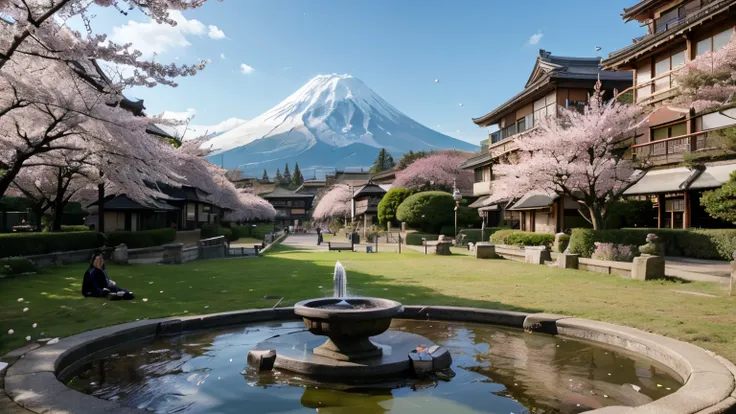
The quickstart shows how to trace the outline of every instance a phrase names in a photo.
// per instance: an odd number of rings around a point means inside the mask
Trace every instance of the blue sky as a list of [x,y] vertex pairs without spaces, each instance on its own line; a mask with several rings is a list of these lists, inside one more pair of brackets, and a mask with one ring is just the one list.
[[114,40],[132,42],[149,53],[156,49],[160,61],[187,63],[209,58],[213,62],[198,76],[181,80],[178,89],[162,86],[151,89],[138,88],[128,92],[129,96],[144,99],[149,113],[172,112],[195,114],[193,125],[211,126],[229,118],[251,119],[275,105],[316,75],[327,73],[348,73],[359,78],[390,103],[417,121],[446,134],[475,143],[487,137],[487,131],[472,124],[471,118],[485,114],[521,90],[528,77],[540,48],[568,56],[595,56],[595,46],[601,46],[601,56],[625,46],[644,31],[636,22],[625,24],[620,16],[623,8],[634,4],[636,0],[517,0],[511,1],[489,0],[364,0],[360,1],[316,0],[210,0],[203,8],[185,12],[176,28],[158,27],[138,12],[123,16],[111,9],[99,14],[95,28],[112,34]]

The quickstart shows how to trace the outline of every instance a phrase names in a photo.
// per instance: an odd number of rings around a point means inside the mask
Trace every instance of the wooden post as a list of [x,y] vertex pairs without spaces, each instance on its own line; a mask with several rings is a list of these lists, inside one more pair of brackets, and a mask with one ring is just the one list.
[[690,191],[684,191],[684,200],[683,223],[683,228],[686,229],[691,227],[691,200]]
[[664,203],[665,203],[665,199],[663,194],[657,194],[658,212],[657,223],[657,227],[662,229],[664,213],[665,208]]

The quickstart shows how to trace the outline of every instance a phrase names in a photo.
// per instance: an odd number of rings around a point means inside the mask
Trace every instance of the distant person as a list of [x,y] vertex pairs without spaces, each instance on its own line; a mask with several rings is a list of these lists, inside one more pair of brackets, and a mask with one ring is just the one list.
[[115,282],[109,279],[106,272],[103,254],[95,254],[90,267],[85,273],[82,286],[82,294],[86,297],[105,297],[110,295],[111,300],[129,300],[134,299],[133,293],[117,286]]
[[318,247],[323,242],[323,238],[322,231],[320,227],[319,227],[316,229],[317,233],[317,241]]

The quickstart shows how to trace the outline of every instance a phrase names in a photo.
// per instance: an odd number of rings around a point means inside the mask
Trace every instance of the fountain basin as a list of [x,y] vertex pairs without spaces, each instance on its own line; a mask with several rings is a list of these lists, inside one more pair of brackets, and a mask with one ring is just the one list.
[[387,299],[358,297],[360,298],[346,297],[348,298],[323,298],[306,300],[295,304],[294,313],[302,317],[306,328],[314,335],[325,336],[329,338],[325,343],[313,349],[313,354],[339,361],[354,361],[380,357],[383,353],[382,348],[371,341],[369,337],[379,335],[385,332],[389,327],[393,318],[403,313],[403,307],[401,303]]

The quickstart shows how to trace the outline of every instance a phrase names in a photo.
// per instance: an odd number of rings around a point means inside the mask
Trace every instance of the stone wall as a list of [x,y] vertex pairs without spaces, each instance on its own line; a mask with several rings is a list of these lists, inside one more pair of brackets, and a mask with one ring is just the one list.
[[184,263],[195,260],[199,258],[199,249],[196,245],[192,247],[184,248],[182,252],[182,258]]
[[133,249],[128,249],[128,264],[151,264],[162,263],[164,259],[164,248],[161,246],[155,246],[157,247],[152,247]]

